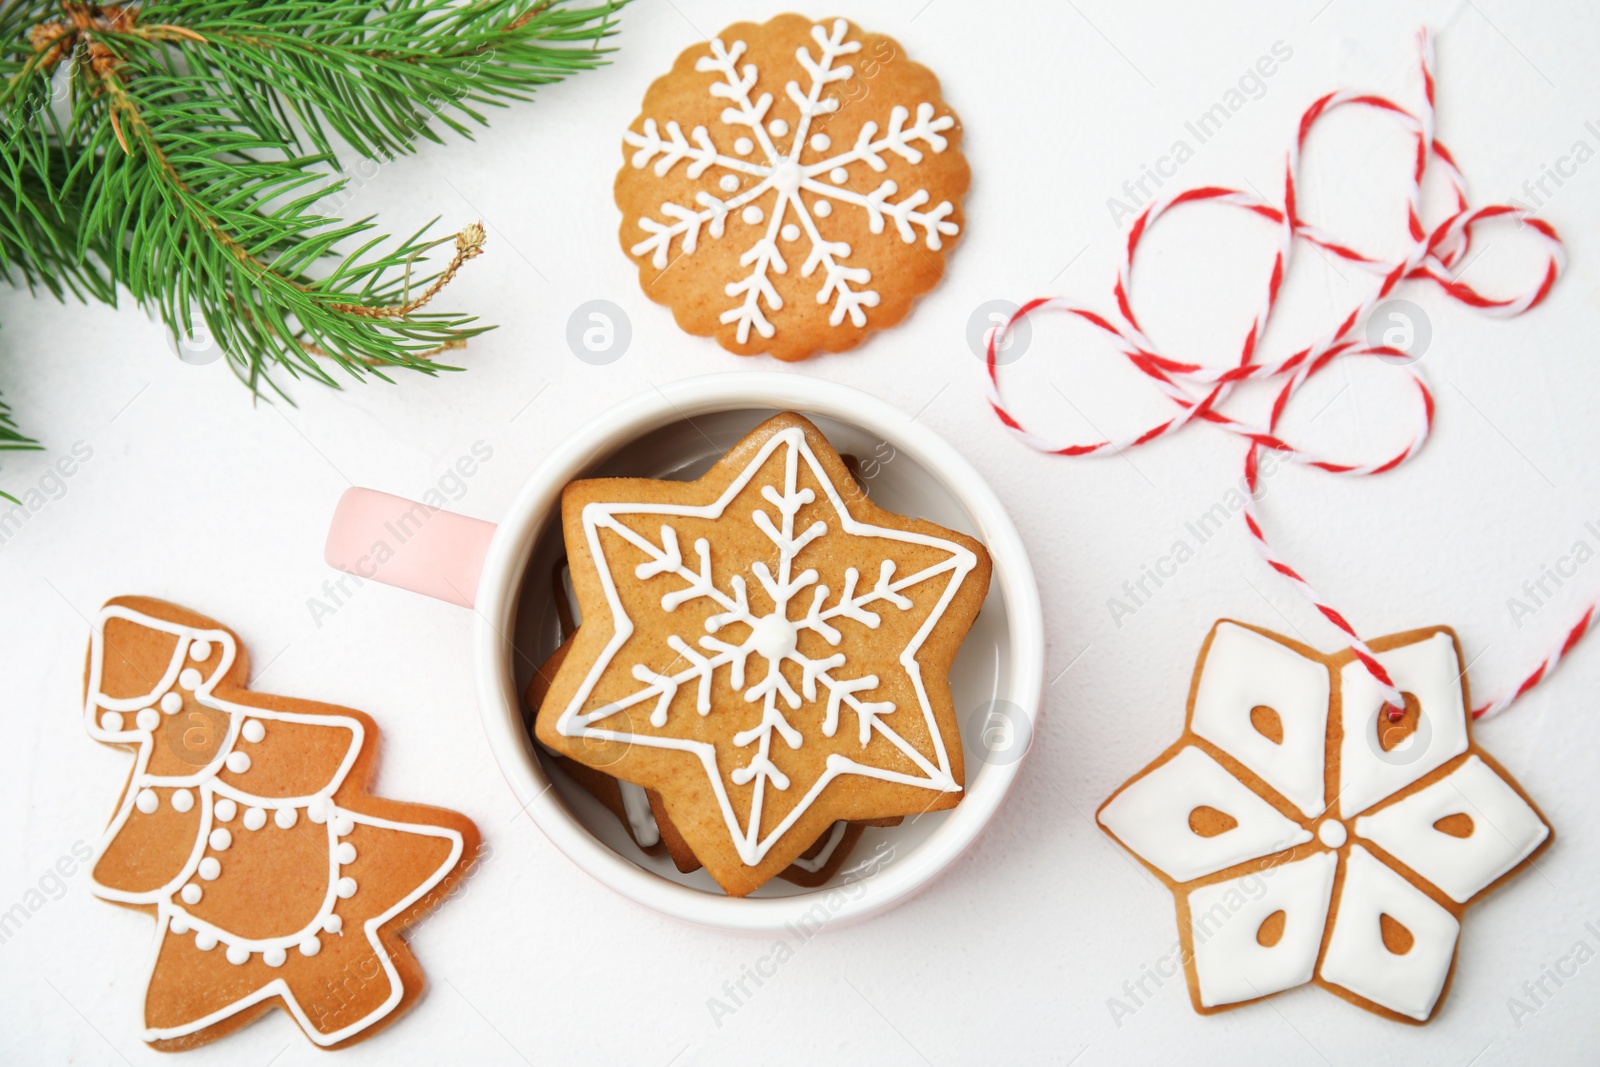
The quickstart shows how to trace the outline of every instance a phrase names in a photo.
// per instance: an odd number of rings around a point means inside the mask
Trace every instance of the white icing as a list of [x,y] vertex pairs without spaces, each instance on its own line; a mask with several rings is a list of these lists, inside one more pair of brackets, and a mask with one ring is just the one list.
[[307,817],[312,822],[320,825],[326,822],[329,817],[332,804],[330,798],[323,794],[318,794],[309,801],[306,806]]
[[1323,821],[1318,825],[1316,833],[1318,839],[1322,844],[1331,849],[1337,849],[1342,847],[1348,839],[1348,833],[1344,825],[1336,820],[1328,819]]
[[[1462,904],[1521,862],[1549,836],[1549,828],[1527,802],[1477,755],[1471,755],[1454,771],[1416,793],[1355,821],[1355,833],[1373,842],[1446,893],[1453,900]],[[1472,834],[1461,839],[1433,828],[1437,820],[1461,813],[1472,819]]]
[[[1230,623],[1218,623],[1200,670],[1191,726],[1195,733],[1220,747],[1273,787],[1310,819],[1324,811],[1325,732],[1330,699],[1331,675],[1327,666],[1253,630]],[[1253,726],[1250,715],[1255,706],[1267,706],[1277,713],[1283,731],[1281,744],[1272,741]]]
[[332,817],[332,830],[336,836],[341,837],[349,835],[354,828],[354,821],[348,814],[341,812],[335,812]]
[[198,904],[202,898],[203,894],[203,889],[198,883],[190,883],[185,885],[181,891],[181,898],[184,903],[192,906]]
[[287,955],[284,949],[279,947],[273,947],[263,951],[262,956],[264,963],[271,967],[281,967],[286,961]]
[[733,193],[737,191],[741,183],[739,178],[733,174],[726,174],[719,180],[719,186],[724,193]]
[[144,789],[139,791],[135,799],[135,805],[138,811],[145,814],[152,814],[159,808],[159,795],[149,789]]
[[265,737],[265,728],[261,720],[251,719],[245,722],[241,729],[241,735],[245,741],[252,743],[260,743]]
[[357,851],[353,845],[347,842],[341,842],[336,848],[334,853],[336,862],[342,865],[350,864],[354,862],[357,855]]
[[845,835],[848,824],[844,821],[836,821],[830,829],[823,845],[813,857],[800,856],[793,859],[792,865],[810,873],[817,873],[826,866]]
[[654,816],[646,791],[636,784],[618,779],[618,784],[627,821],[632,835],[639,846],[646,848],[651,847],[660,842],[659,828]]
[[819,218],[826,218],[830,216],[832,212],[832,206],[830,202],[826,200],[818,200],[812,207],[812,213]]
[[752,204],[746,206],[741,213],[741,220],[747,224],[753,226],[760,224],[764,218],[764,213],[761,207],[757,205]]
[[185,689],[192,690],[198,689],[202,682],[201,672],[193,668],[186,668],[179,675],[178,684]]
[[308,936],[298,943],[298,949],[303,956],[310,957],[316,956],[321,951],[321,942],[316,936]]
[[[1189,894],[1190,928],[1201,1004],[1210,1008],[1276,993],[1309,982],[1315,971],[1338,861],[1335,853],[1319,852],[1302,859],[1197,888]],[[1279,910],[1286,914],[1281,938],[1269,948],[1260,944],[1257,935],[1264,920]]]
[[[849,773],[948,793],[959,790],[921,675],[917,654],[977,561],[970,549],[942,538],[855,521],[798,426],[773,433],[714,503],[698,506],[661,503],[591,503],[583,509],[583,527],[616,630],[556,723],[561,734],[688,751],[701,760],[741,860],[754,866],[835,777]],[[689,665],[668,676],[634,663],[631,674],[644,685],[630,696],[586,710],[594,686],[632,633],[633,625],[620,598],[599,536],[603,528],[649,557],[632,575],[640,581],[666,581],[661,607],[668,612],[691,600],[706,598],[721,610],[707,619],[697,650],[676,634],[667,642],[678,661]],[[949,574],[927,616],[898,659],[912,683],[922,721],[934,751],[931,759],[883,722],[896,709],[894,703],[863,698],[880,683],[874,674],[851,676],[843,653],[816,660],[792,650],[778,624],[812,632],[833,646],[843,638],[835,623],[877,628],[882,610],[914,606],[905,592]],[[744,575],[731,575],[724,590],[714,580],[710,545],[702,538],[693,545],[698,567],[689,567],[671,523],[661,525],[659,546],[617,520],[625,515],[721,519],[727,507],[780,448],[784,453],[784,488],[767,485],[761,495],[773,511],[758,506],[750,520],[774,544],[777,572],[759,560],[749,569],[775,607],[764,617],[751,612]],[[803,700],[824,702],[820,734],[835,737],[843,711],[853,715],[862,749],[875,731],[890,742],[916,768],[916,773],[865,764],[838,751],[829,756],[825,770],[781,821],[761,836],[761,806],[766,787],[787,791],[792,782],[774,760],[773,739],[794,750],[805,740],[782,709],[800,709]],[[733,746],[755,752],[729,775],[734,784],[755,784],[748,816],[742,820],[728,797],[713,744],[616,725],[595,725],[644,702],[654,704],[648,723],[654,730],[668,727],[668,710],[680,689],[692,686],[697,712],[709,715],[715,674],[725,666],[727,685],[764,709],[760,722],[732,737]],[[836,599],[813,569],[795,573],[794,561],[803,548],[832,530],[937,549],[945,558],[912,574],[898,578],[893,561],[884,560],[874,581],[849,568]],[[814,490],[797,486],[802,461],[821,487],[838,525],[818,519],[801,531],[794,528],[801,507],[817,502]],[[737,643],[713,636],[727,627],[746,628],[750,634]],[[779,668],[783,662],[797,666],[802,682],[797,692]],[[779,618],[760,626],[759,641],[781,659],[768,659],[758,648],[758,624],[771,615]],[[764,671],[751,663],[753,656],[765,661]]]
[[[1100,812],[1099,822],[1132,851],[1177,882],[1184,882],[1312,840],[1309,832],[1286,817],[1228,773],[1222,765],[1198,747],[1191,745],[1117,794]],[[1202,837],[1189,827],[1190,812],[1205,805],[1234,818],[1238,825],[1213,837]]]
[[[1357,844],[1349,849],[1332,932],[1319,974],[1322,979],[1392,1011],[1419,1020],[1427,1020],[1440,995],[1449,972],[1460,924],[1453,915]],[[1382,942],[1380,918],[1384,913],[1403,925],[1415,939],[1411,948],[1403,955],[1392,954]]]
[[232,840],[231,834],[226,828],[218,827],[212,830],[208,838],[208,846],[215,851],[225,851],[231,846]]
[[799,227],[794,224],[790,223],[784,225],[780,231],[780,235],[785,242],[792,242],[798,240],[801,234]]
[[[848,39],[849,25],[843,19],[811,28],[818,55],[803,46],[795,55],[808,76],[807,88],[789,80],[785,91],[800,115],[787,153],[771,139],[789,134],[787,120],[766,118],[774,99],[770,93],[751,96],[759,76],[755,64],[738,65],[747,50],[744,41],[711,40],[711,54],[698,59],[695,70],[721,76],[709,85],[709,94],[730,104],[720,113],[723,127],[746,128],[754,138],[740,136],[734,143],[734,157],[721,153],[709,129],[698,125],[686,136],[678,122],[645,118],[642,132],[625,131],[624,142],[635,148],[630,165],[664,177],[682,161],[688,178],[696,179],[712,167],[758,180],[724,201],[706,190],[696,193],[693,207],[667,202],[659,210],[667,222],[643,215],[637,224],[648,235],[629,250],[636,256],[649,255],[657,270],[667,267],[675,239],[684,255],[694,254],[703,228],[716,240],[724,235],[727,215],[769,194],[775,194],[768,229],[739,259],[751,273],[726,287],[726,295],[743,299],[721,315],[721,322],[735,324],[738,341],[745,344],[752,328],[765,339],[776,331],[761,307],[776,311],[784,305],[770,277],[788,273],[790,265],[777,249],[776,238],[786,216],[792,209],[811,249],[799,269],[804,278],[823,271],[816,303],[831,303],[830,324],[866,325],[866,309],[880,303],[868,268],[847,266],[851,245],[824,237],[814,219],[827,213],[809,211],[800,190],[861,209],[872,234],[883,234],[886,221],[892,222],[902,242],[915,243],[920,228],[927,247],[936,250],[960,228],[950,218],[955,208],[948,200],[924,211],[932,196],[923,188],[891,201],[899,189],[896,181],[884,179],[873,192],[863,193],[846,186],[847,164],[860,163],[878,174],[887,170],[886,153],[918,165],[927,151],[942,153],[949,145],[943,133],[956,124],[952,115],[936,117],[932,103],[891,107],[886,129],[868,120],[853,146],[834,155],[807,159],[807,145],[820,157],[833,145],[825,135],[806,139],[813,118],[837,111],[841,100],[826,93],[829,86],[852,76],[853,68],[835,61],[861,50],[861,42]],[[766,162],[743,160],[759,146]]]
[[1439,632],[1424,640],[1380,653],[1377,657],[1402,691],[1414,694],[1419,704],[1421,721],[1416,732],[1386,754],[1378,744],[1379,719],[1384,699],[1376,681],[1359,662],[1352,661],[1341,671],[1343,741],[1340,756],[1340,792],[1336,802],[1343,818],[1361,812],[1466,751],[1468,742],[1460,666],[1450,634]]
[[810,139],[809,144],[812,150],[818,153],[827,151],[831,146],[831,139],[827,134],[821,133],[816,133]]
[[112,711],[108,711],[102,716],[101,721],[102,729],[109,733],[119,733],[123,728],[123,717],[120,712]]
[[242,751],[233,751],[225,758],[225,765],[228,771],[237,774],[243,774],[249,770],[251,763],[250,755]]
[[160,713],[153,708],[146,708],[139,711],[136,716],[136,724],[139,730],[152,733],[160,724]]
[[[361,930],[387,984],[388,996],[368,1014],[333,1032],[319,1033],[283,978],[273,979],[212,1013],[175,1026],[145,1029],[145,1040],[158,1041],[189,1036],[262,1001],[279,997],[313,1042],[326,1047],[349,1039],[392,1013],[404,995],[404,985],[378,930],[411,907],[444,879],[460,860],[465,843],[457,831],[443,827],[405,823],[339,810],[329,796],[343,781],[360,753],[366,731],[359,720],[347,716],[270,711],[227,701],[212,691],[239,657],[232,635],[221,629],[201,631],[118,606],[105,608],[91,634],[90,669],[84,713],[87,730],[96,740],[126,743],[129,735],[106,727],[105,711],[128,712],[158,703],[164,712],[181,710],[184,699],[172,691],[186,658],[206,662],[220,648],[216,665],[189,698],[198,704],[227,714],[229,733],[212,762],[181,775],[152,775],[148,770],[157,742],[148,730],[134,736],[137,748],[131,784],[88,866],[92,872],[148,792],[153,798],[152,786],[172,789],[171,804],[179,813],[194,809],[197,792],[201,806],[194,850],[172,882],[153,890],[132,892],[93,881],[94,894],[119,903],[155,905],[158,926],[147,973],[153,974],[165,936],[194,933],[196,948],[205,951],[227,944],[230,961],[245,962],[253,952],[280,961],[291,946],[304,951],[319,932],[340,933],[344,923],[332,910],[336,901],[357,891],[353,879],[338,877],[338,863],[329,840],[328,887],[319,913],[302,929],[275,937],[248,939],[185,912],[183,906],[200,887],[190,880],[213,881],[223,873],[217,857],[202,855],[223,812],[246,804],[245,827],[256,830],[265,825],[266,809],[273,809],[275,822],[285,830],[296,826],[296,807],[316,808],[321,823],[332,817],[350,826],[360,824],[449,841],[450,850],[443,862],[409,893],[362,923]],[[218,777],[238,739],[244,722],[257,719],[348,730],[352,742],[321,793],[301,797],[261,799]],[[118,618],[179,637],[178,646],[165,673],[146,695],[112,698],[101,692],[105,622]]]
[[213,803],[213,816],[219,821],[228,822],[235,818],[237,811],[236,802],[226,797],[220,797]]

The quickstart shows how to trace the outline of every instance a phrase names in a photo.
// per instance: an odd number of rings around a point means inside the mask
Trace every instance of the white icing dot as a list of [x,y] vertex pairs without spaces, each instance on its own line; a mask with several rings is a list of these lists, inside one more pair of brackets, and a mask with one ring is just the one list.
[[347,876],[339,879],[335,888],[336,893],[340,898],[348,899],[356,893],[357,889],[357,885],[356,880]]
[[321,795],[312,798],[307,807],[307,816],[313,823],[322,824],[327,820],[330,806],[329,798]]
[[202,681],[202,677],[199,671],[193,668],[186,668],[179,674],[178,684],[185,689],[193,691],[199,688]]
[[831,138],[827,135],[823,133],[816,133],[810,139],[809,144],[814,151],[821,152],[826,151],[831,145]]
[[123,717],[119,712],[113,711],[108,711],[101,717],[101,725],[103,729],[109,732],[120,732],[123,727]]
[[771,121],[768,125],[769,132],[774,136],[780,137],[784,136],[788,133],[789,129],[788,123],[780,117]]
[[780,232],[782,239],[786,241],[794,241],[798,239],[800,235],[800,228],[796,225],[791,223],[783,226]]
[[281,829],[287,830],[293,828],[297,821],[298,816],[297,809],[290,807],[282,807],[277,809],[274,815],[274,822]]
[[153,790],[143,789],[136,795],[135,804],[138,811],[145,814],[155,813],[159,806],[159,796]]
[[268,966],[276,968],[282,966],[285,962],[287,957],[284,948],[274,947],[263,951],[262,956],[263,960]]
[[191,659],[197,662],[202,662],[208,659],[211,653],[211,646],[208,640],[202,639],[197,639],[190,644],[189,655]]
[[160,726],[161,716],[154,708],[145,708],[138,712],[136,718],[136,724],[141,731],[152,732]]
[[218,942],[216,936],[209,932],[201,930],[196,934],[195,943],[196,948],[202,951],[208,951],[216,947]]
[[740,137],[735,141],[734,146],[735,152],[740,155],[748,155],[754,150],[754,143],[750,138],[744,137]]
[[212,830],[208,838],[209,847],[215,851],[225,851],[231,846],[232,838],[230,831],[223,827],[217,827]]
[[347,842],[341,842],[335,851],[335,857],[338,863],[345,865],[355,862],[357,852],[354,846]]
[[242,965],[248,961],[251,955],[248,949],[238,945],[230,945],[226,951],[226,957],[229,962],[235,965]]
[[237,774],[242,774],[249,770],[251,763],[249,755],[241,751],[233,751],[226,757],[225,764],[228,770]]
[[187,789],[176,789],[171,796],[172,807],[179,813],[187,813],[194,806],[194,799],[192,793]]
[[212,881],[219,877],[221,870],[220,862],[215,857],[207,856],[202,859],[198,865],[197,872],[201,878],[207,881]]
[[342,919],[339,915],[330,913],[323,922],[323,926],[326,931],[332,933],[339,933],[342,928]]
[[824,200],[819,200],[813,205],[812,210],[813,214],[819,218],[827,218],[831,213],[832,209],[831,202]]
[[189,932],[190,927],[186,918],[180,914],[174,914],[169,922],[169,930],[172,934],[181,936]]
[[314,936],[309,936],[299,942],[298,948],[301,954],[308,957],[315,956],[320,952],[321,944],[319,940]]
[[254,831],[264,827],[266,820],[266,813],[262,808],[252,807],[247,809],[244,815],[243,822],[246,829]]
[[738,176],[731,174],[726,174],[720,179],[719,184],[722,191],[726,193],[733,193],[739,188],[740,182]]
[[1347,831],[1342,823],[1333,819],[1329,819],[1322,822],[1317,828],[1318,839],[1327,847],[1336,849],[1342,847],[1347,839]]
[[237,815],[237,805],[232,799],[224,797],[216,800],[213,807],[213,812],[216,819],[225,822],[231,821]]
[[174,714],[183,708],[183,699],[181,695],[175,692],[168,692],[161,697],[160,704],[161,710],[168,714]]
[[750,204],[744,208],[741,214],[742,220],[747,224],[752,225],[756,225],[762,222],[764,217],[764,213],[760,207],[754,204]]
[[199,903],[203,895],[203,891],[201,886],[191,882],[183,887],[180,894],[183,902],[189,905],[195,905]]
[[245,721],[241,731],[244,740],[251,743],[258,743],[263,740],[265,733],[264,725],[258,720],[252,720]]
[[843,167],[835,167],[829,172],[829,177],[834,184],[839,185],[843,185],[848,179],[848,171]]
[[354,822],[352,818],[346,814],[340,813],[335,816],[333,823],[334,834],[339,837],[343,837],[348,835],[354,830]]

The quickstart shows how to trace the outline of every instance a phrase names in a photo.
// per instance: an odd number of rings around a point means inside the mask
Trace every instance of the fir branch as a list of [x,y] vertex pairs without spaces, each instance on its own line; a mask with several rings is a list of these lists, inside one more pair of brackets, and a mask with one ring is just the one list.
[[[327,214],[327,202],[346,188],[338,155],[348,149],[373,159],[410,152],[420,137],[439,142],[446,131],[469,136],[488,110],[603,62],[622,1],[578,7],[565,0],[274,0],[258,4],[204,0],[156,0],[127,6],[27,1],[0,7],[0,275],[54,294],[116,303],[120,286],[183,339],[201,319],[251,390],[282,392],[271,376],[277,370],[335,385],[334,365],[357,378],[393,367],[439,371],[433,358],[487,329],[465,314],[424,310],[485,242],[481,223],[440,238],[427,236],[433,224],[398,242],[376,232],[372,219],[345,220]],[[27,443],[5,412],[0,415],[0,449]],[[425,273],[425,256],[446,243],[454,253],[441,271]]]

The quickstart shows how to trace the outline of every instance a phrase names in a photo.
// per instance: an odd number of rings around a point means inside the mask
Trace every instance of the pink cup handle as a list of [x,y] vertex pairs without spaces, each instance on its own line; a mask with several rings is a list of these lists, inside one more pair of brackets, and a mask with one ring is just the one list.
[[493,523],[434,508],[415,501],[369,489],[352,487],[343,494],[336,507],[325,546],[325,562],[339,570],[466,607],[473,607],[483,563],[496,528]]

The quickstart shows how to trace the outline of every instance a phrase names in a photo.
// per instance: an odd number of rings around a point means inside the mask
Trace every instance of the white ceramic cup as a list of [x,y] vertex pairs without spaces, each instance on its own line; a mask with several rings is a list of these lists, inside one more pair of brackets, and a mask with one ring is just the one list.
[[[476,686],[484,729],[503,774],[531,818],[566,855],[606,885],[657,912],[710,927],[747,932],[797,931],[861,920],[903,902],[951,866],[994,815],[1014,780],[1033,735],[1043,686],[1044,634],[1037,587],[1022,541],[999,500],[975,469],[938,435],[901,410],[857,390],[806,375],[738,372],[687,379],[641,394],[605,412],[568,437],[535,469],[497,526],[366,489],[348,490],[335,513],[326,554],[332,566],[473,608]],[[765,416],[790,409],[812,417],[837,448],[861,459],[869,493],[883,506],[969,532],[986,545],[994,563],[989,597],[950,674],[968,757],[965,795],[957,807],[866,833],[844,869],[820,889],[801,891],[772,883],[750,898],[729,898],[701,875],[688,879],[637,851],[610,814],[549,774],[525,725],[520,696],[524,681],[555,645],[551,570],[560,553],[560,495],[567,482],[593,474],[694,477]]]

